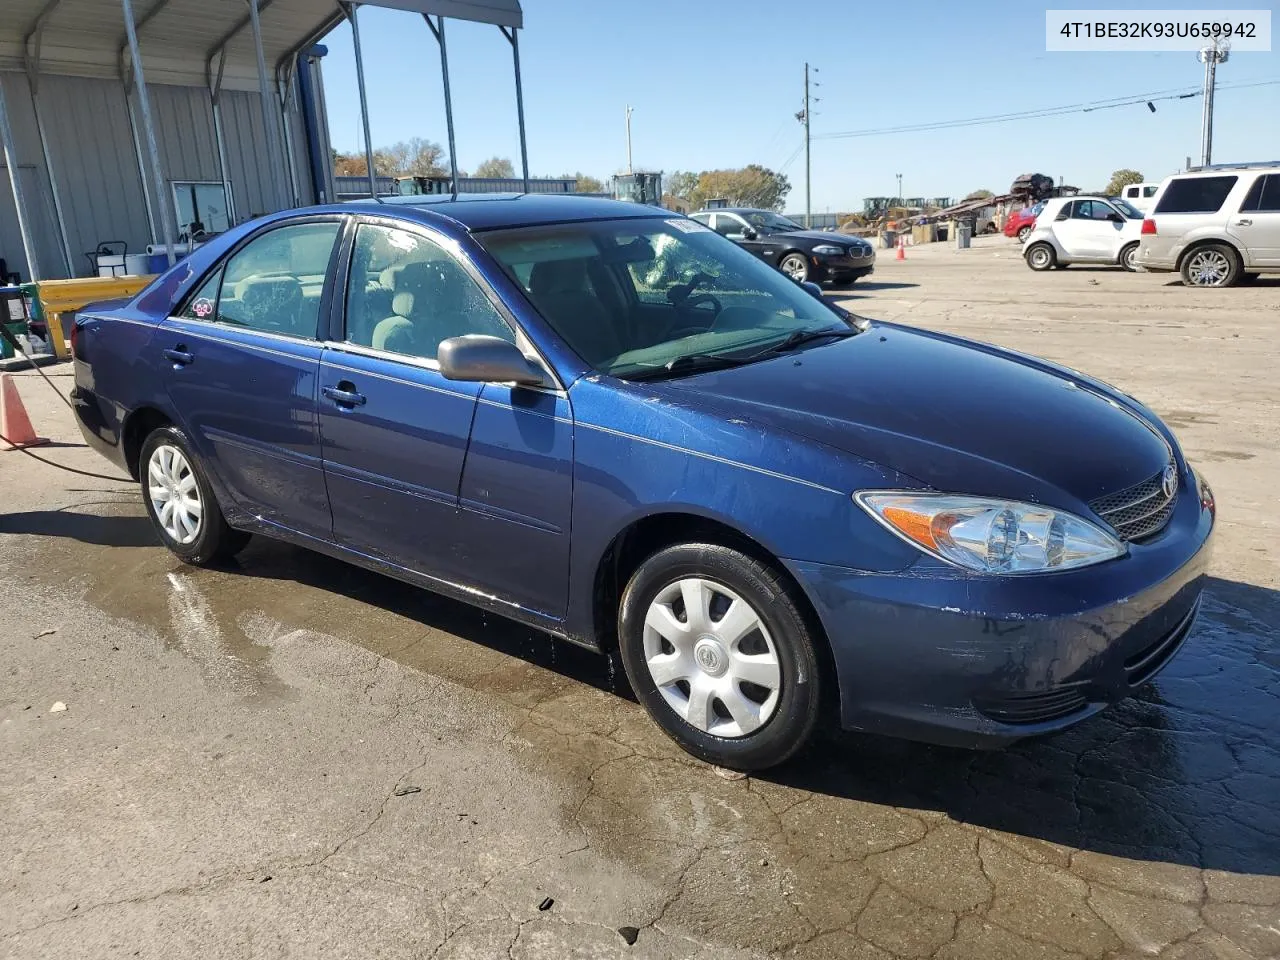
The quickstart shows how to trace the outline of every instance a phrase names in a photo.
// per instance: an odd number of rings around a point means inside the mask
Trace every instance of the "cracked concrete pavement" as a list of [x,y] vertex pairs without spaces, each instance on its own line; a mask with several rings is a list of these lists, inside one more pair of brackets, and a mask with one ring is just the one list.
[[[12,451],[0,455],[0,849],[0,957],[472,957],[1109,958],[1229,960],[1280,956],[1280,603],[1274,482],[1280,474],[1280,390],[1275,386],[1280,280],[1228,291],[1187,291],[1167,277],[1076,269],[1035,276],[1001,237],[964,250],[914,248],[850,292],[851,306],[870,315],[947,330],[1050,357],[1093,373],[1144,399],[1171,423],[1220,499],[1220,529],[1205,612],[1182,654],[1139,696],[1061,735],[986,754],[830,733],[788,766],[761,777],[726,775],[684,756],[646,718],[610,662],[513,624],[322,557],[259,539],[228,570],[187,569],[156,544],[133,486],[54,472]],[[65,445],[42,455],[92,472],[112,469],[79,444],[68,411],[29,373],[19,386],[38,429]],[[52,367],[56,384],[69,389],[68,367]],[[617,928],[639,928],[631,946]]]

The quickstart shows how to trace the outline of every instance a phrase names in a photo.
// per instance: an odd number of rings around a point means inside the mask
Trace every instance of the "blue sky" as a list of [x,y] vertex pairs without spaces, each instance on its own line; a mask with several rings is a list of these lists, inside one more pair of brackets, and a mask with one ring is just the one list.
[[[1042,172],[1083,187],[1100,187],[1117,167],[1132,167],[1157,180],[1199,155],[1201,99],[1157,102],[1154,115],[1143,105],[969,128],[849,139],[820,139],[823,134],[985,116],[1200,86],[1204,72],[1194,53],[1045,53],[1044,4],[1015,0],[901,0],[895,3],[778,4],[744,0],[650,0],[641,4],[577,0],[523,0],[525,27],[520,36],[531,174],[552,175],[579,169],[602,178],[626,168],[624,106],[631,103],[634,163],[667,171],[741,166],[753,162],[785,171],[792,184],[787,211],[804,208],[802,130],[793,115],[801,106],[804,61],[816,68],[812,186],[814,211],[860,209],[863,196],[895,195],[898,172],[906,195],[959,196],[979,187],[1002,192],[1020,172]],[[365,7],[359,13],[375,146],[417,136],[447,142],[437,46],[418,14]],[[446,21],[459,161],[464,170],[495,154],[520,162],[509,45],[494,26]],[[1214,161],[1280,159],[1280,84],[1233,90],[1230,85],[1280,78],[1280,52],[1236,53],[1218,72]],[[323,41],[330,50],[323,67],[333,143],[340,150],[361,151],[359,107],[349,24],[342,24]],[[1197,9],[1264,7],[1259,1],[1213,4],[1203,0]],[[1130,2],[1125,7],[1158,9],[1173,6]],[[1054,9],[1083,6],[1057,2]]]

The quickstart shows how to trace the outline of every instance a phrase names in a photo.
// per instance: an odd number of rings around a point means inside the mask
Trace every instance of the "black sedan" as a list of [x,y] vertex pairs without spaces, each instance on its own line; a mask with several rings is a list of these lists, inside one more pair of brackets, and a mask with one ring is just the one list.
[[694,213],[693,217],[799,282],[810,281],[850,284],[874,271],[875,253],[870,243],[862,239],[829,232],[807,230],[795,222],[772,211],[749,208],[722,208]]

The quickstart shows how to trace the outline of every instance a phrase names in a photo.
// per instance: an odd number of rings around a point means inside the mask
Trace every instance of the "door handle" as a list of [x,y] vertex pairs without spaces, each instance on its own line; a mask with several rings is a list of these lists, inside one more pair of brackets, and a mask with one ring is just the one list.
[[185,344],[179,344],[174,348],[163,350],[163,356],[172,362],[177,367],[188,365],[194,361],[194,355],[186,349]]
[[336,386],[324,386],[321,391],[323,395],[334,402],[338,406],[346,408],[352,408],[366,403],[366,397],[356,391],[354,385],[345,380]]
[[1236,221],[1236,225],[1241,226],[1249,226],[1253,224],[1252,219],[1243,218]]

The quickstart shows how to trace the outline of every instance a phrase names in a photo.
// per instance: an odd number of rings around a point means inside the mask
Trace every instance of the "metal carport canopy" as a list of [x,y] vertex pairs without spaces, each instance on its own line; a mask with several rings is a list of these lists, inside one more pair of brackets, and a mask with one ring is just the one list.
[[[239,0],[134,0],[134,12],[147,82],[206,86],[210,61],[216,71],[220,51],[227,53],[222,82],[229,89],[256,90],[259,82],[248,4]],[[128,71],[128,50],[120,0],[4,0],[4,14],[0,18],[0,70],[25,70],[30,66],[43,73],[116,79]],[[277,69],[340,22],[345,15],[336,0],[259,0],[263,53],[268,69]],[[519,0],[369,0],[359,5],[382,7],[515,28],[523,27]]]

